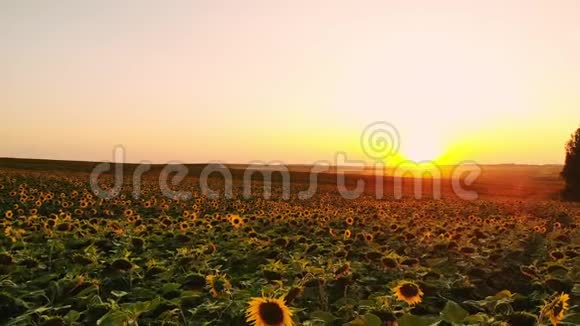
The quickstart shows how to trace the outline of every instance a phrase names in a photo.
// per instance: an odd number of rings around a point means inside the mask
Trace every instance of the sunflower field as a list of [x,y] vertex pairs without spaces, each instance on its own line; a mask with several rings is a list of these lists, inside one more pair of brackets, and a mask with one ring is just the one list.
[[272,199],[264,199],[259,186],[251,198],[244,198],[236,187],[233,198],[204,198],[193,179],[181,185],[194,195],[186,200],[166,198],[159,190],[156,178],[144,179],[138,199],[128,181],[115,197],[103,198],[91,190],[86,173],[44,173],[29,171],[5,170],[0,173],[0,325],[336,325],[390,325],[411,326],[434,325],[580,325],[580,228],[580,206],[551,200],[546,202],[433,199],[378,200],[368,194],[353,200],[343,199],[334,188],[321,186],[314,198],[302,201],[293,195],[288,201],[276,196],[281,190],[274,187]]

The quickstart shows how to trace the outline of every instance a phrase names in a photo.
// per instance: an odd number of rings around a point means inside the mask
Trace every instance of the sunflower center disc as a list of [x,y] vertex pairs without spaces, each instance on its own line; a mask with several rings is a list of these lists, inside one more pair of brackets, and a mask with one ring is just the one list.
[[407,298],[416,296],[418,293],[417,288],[411,285],[405,285],[401,287],[401,293]]
[[283,321],[283,311],[276,303],[268,302],[260,305],[260,317],[265,321],[267,325],[280,325]]

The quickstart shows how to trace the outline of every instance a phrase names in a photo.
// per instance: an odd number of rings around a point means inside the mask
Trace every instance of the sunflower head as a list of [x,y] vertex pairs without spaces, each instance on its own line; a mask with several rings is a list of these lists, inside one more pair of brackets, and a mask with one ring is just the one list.
[[286,304],[282,298],[279,299],[262,297],[255,297],[250,300],[248,309],[246,311],[246,320],[250,325],[259,326],[293,326],[292,313],[291,309],[286,306]]
[[401,281],[397,286],[392,289],[398,301],[404,301],[410,305],[414,305],[420,303],[422,300],[423,293],[419,286],[416,283],[408,281]]
[[206,287],[214,298],[219,298],[229,294],[232,286],[224,274],[220,273],[217,273],[206,276]]
[[344,231],[344,237],[345,239],[349,239],[351,236],[352,235],[350,230],[348,229]]
[[350,265],[347,261],[347,263],[339,267],[335,272],[336,278],[340,278],[346,276],[350,273],[351,269]]
[[398,260],[392,257],[385,257],[381,260],[384,267],[389,268],[397,268],[399,265]]
[[365,241],[370,242],[372,242],[374,238],[374,236],[373,235],[369,233],[365,233],[364,235]]
[[188,223],[184,221],[179,224],[179,228],[181,231],[185,231],[188,230],[189,226],[189,224]]
[[242,218],[238,215],[236,214],[232,214],[230,218],[230,223],[231,223],[233,227],[238,228],[244,224],[244,222]]
[[553,260],[559,260],[564,258],[565,257],[563,253],[559,251],[553,251],[549,253],[551,254],[550,255]]
[[555,296],[551,299],[546,302],[542,308],[542,315],[547,316],[550,320],[553,326],[557,326],[560,321],[564,319],[565,312],[569,309],[569,295],[565,293],[560,294]]
[[290,304],[298,297],[302,294],[303,290],[301,287],[293,287],[284,297],[284,301],[286,304]]

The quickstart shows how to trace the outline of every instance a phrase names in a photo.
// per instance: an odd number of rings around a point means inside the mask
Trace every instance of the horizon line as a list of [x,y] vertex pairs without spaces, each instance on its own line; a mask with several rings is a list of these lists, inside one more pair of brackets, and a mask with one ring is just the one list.
[[[24,160],[43,161],[64,162],[87,163],[116,163],[108,160],[92,161],[87,160],[67,159],[39,158],[21,157],[6,157],[0,156],[0,160]],[[174,165],[178,164],[189,165],[206,165],[213,164],[236,165],[257,165],[257,163],[253,163],[247,162],[243,163],[235,162],[223,162],[219,161],[211,162],[173,162],[169,161],[164,163],[158,163],[150,162],[151,165]],[[564,163],[480,163],[475,162],[479,165],[486,166],[564,166]],[[278,164],[270,164],[276,161],[284,163],[287,166],[312,166],[315,164],[301,163],[285,163],[281,160],[271,160],[265,162],[267,166],[274,166]],[[117,163],[120,164],[136,165],[141,164],[147,161],[141,161],[139,162],[129,162]],[[428,162],[433,162],[438,166],[456,166],[461,163],[449,164],[438,164],[433,161],[427,161]],[[371,164],[364,167],[367,168],[372,168]],[[339,166],[337,165],[329,165],[332,167]],[[425,162],[424,160],[419,162]],[[386,166],[387,169],[390,166]],[[412,160],[408,160],[413,162]]]

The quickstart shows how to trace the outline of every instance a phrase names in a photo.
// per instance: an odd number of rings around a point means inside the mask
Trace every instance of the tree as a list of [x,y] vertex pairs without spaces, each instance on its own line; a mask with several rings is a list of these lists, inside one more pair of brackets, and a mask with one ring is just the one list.
[[565,164],[563,169],[561,175],[565,181],[565,187],[562,193],[563,198],[566,200],[580,201],[580,127],[571,136],[571,138],[566,145],[566,153]]

